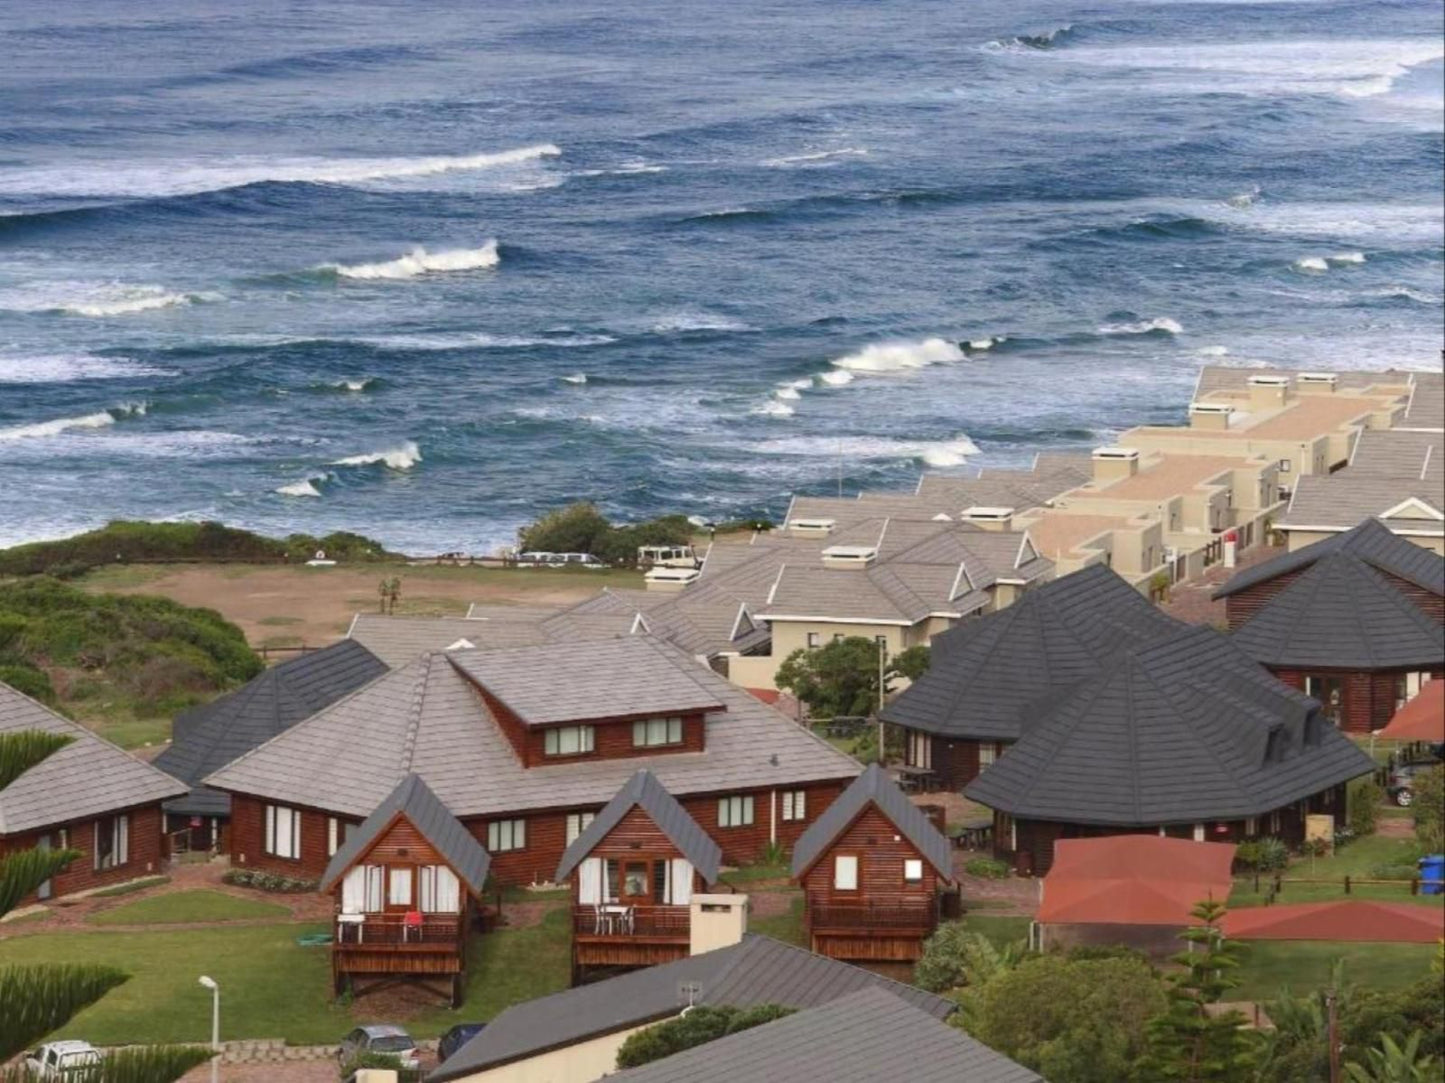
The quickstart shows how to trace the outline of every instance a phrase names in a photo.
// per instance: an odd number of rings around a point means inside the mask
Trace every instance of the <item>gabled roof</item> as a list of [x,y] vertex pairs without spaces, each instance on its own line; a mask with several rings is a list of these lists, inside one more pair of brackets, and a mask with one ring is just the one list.
[[863,811],[871,805],[879,810],[935,869],[945,880],[952,880],[951,848],[948,841],[918,808],[892,782],[875,762],[867,767],[800,837],[794,847],[790,872],[795,879],[804,876]]
[[672,962],[635,971],[515,1005],[502,1011],[488,1026],[428,1077],[429,1083],[442,1083],[606,1034],[629,1029],[676,1015],[690,1002],[683,985],[701,986],[694,1003],[745,1007],[772,1002],[802,1009],[828,1003],[861,989],[881,988],[936,1019],[943,1019],[955,1009],[953,1001],[759,934],[746,934],[739,943]]
[[930,670],[883,709],[885,721],[945,736],[1013,740],[1063,691],[1097,674],[1103,665],[1124,649],[1157,639],[1180,626],[1104,565],[1095,565],[1031,589],[1012,605],[934,636]]
[[109,813],[177,797],[186,792],[185,784],[127,753],[81,725],[59,715],[7,685],[0,682],[0,734],[36,730],[72,737],[71,743],[21,774],[14,782],[0,790],[0,837]]
[[659,655],[653,641],[643,635],[588,643],[584,649],[571,643],[510,650],[454,652],[453,658],[460,670],[529,726],[581,721],[714,711],[725,709],[715,692],[706,690],[693,675],[701,666],[658,665]]
[[[690,657],[645,636],[635,636],[653,652],[639,657],[629,681],[671,682],[677,669],[727,710],[705,716],[705,750],[613,759],[585,760],[526,768],[461,664],[481,651],[432,653],[365,686],[208,777],[213,787],[351,816],[367,816],[407,773],[416,772],[458,817],[472,817],[533,809],[602,807],[641,766],[650,769],[674,796],[855,777],[858,763]],[[552,677],[567,682],[565,659]]]
[[1348,530],[1295,551],[1286,553],[1239,572],[1212,595],[1216,599],[1231,595],[1284,574],[1305,568],[1329,553],[1346,553],[1378,569],[1438,594],[1445,595],[1445,558],[1394,534],[1378,520],[1369,518]]
[[640,808],[678,849],[708,885],[716,882],[722,855],[718,845],[668,792],[650,771],[642,768],[634,774],[617,794],[595,817],[593,821],[566,849],[554,877],[554,882],[563,883],[587,855],[621,820],[634,807]]
[[230,809],[229,796],[199,785],[200,779],[388,671],[385,664],[357,641],[343,640],[318,651],[306,653],[268,669],[237,690],[204,705],[183,712],[175,718],[172,741],[153,761],[156,766],[193,786],[190,794],[166,804],[167,811],[184,814],[227,815]]
[[433,617],[401,617],[370,613],[357,613],[347,637],[356,640],[392,668],[404,667],[427,652],[446,650],[460,640],[466,640],[479,649],[506,648],[540,644],[550,641],[536,620],[515,620]]
[[1310,475],[1299,478],[1287,509],[1277,526],[1283,531],[1341,531],[1366,519],[1379,519],[1391,532],[1403,536],[1440,536],[1445,530],[1441,510],[1441,483],[1437,480],[1379,478],[1348,469],[1333,475]]
[[905,1078],[911,1083],[1043,1083],[1042,1077],[984,1045],[961,1030],[907,1004],[889,991],[867,988],[823,1005],[688,1049],[637,1068],[621,1071],[607,1077],[620,1083],[736,1083],[743,1080],[801,1083],[864,1083]]
[[1372,567],[1346,551],[1327,552],[1233,632],[1233,639],[1254,660],[1270,666],[1309,666],[1363,670],[1411,666],[1437,667],[1445,663],[1445,629]]
[[1042,717],[998,760],[964,789],[968,798],[1018,817],[1065,822],[1146,827],[1244,818],[1264,814],[1374,770],[1373,762],[1320,714],[1317,702],[1279,682],[1227,638],[1209,628],[1185,626],[1173,636],[1123,652],[1093,678],[1041,708]]
[[330,860],[321,878],[319,888],[323,892],[331,890],[342,876],[365,855],[398,819],[406,819],[433,847],[473,895],[480,896],[486,880],[491,860],[491,856],[416,774],[408,774],[347,839]]

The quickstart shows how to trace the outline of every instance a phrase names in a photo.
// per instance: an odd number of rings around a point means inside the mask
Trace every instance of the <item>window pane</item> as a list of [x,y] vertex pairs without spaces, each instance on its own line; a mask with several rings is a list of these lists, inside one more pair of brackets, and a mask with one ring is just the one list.
[[741,799],[742,808],[740,822],[749,825],[754,822],[753,808],[754,800],[752,796],[748,795]]
[[682,720],[680,717],[668,718],[668,739],[669,743],[681,743],[682,739]]
[[544,752],[548,755],[554,755],[558,754],[559,744],[559,735],[557,730],[546,730],[544,737]]
[[560,754],[576,754],[580,748],[580,730],[575,727],[569,727],[558,731],[558,750]]
[[922,861],[918,859],[906,859],[904,863],[904,880],[907,882],[918,882],[922,880],[923,874]]
[[525,820],[518,820],[512,821],[513,829],[513,846],[518,849],[525,848],[526,842],[526,833]]
[[835,890],[856,890],[858,874],[858,857],[849,855],[837,855],[835,859]]
[[638,720],[633,723],[633,745],[639,747],[646,744],[646,739],[647,729],[645,720]]

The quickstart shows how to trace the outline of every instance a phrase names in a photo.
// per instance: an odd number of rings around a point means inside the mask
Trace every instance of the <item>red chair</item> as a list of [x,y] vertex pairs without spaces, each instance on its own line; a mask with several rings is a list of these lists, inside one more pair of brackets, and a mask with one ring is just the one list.
[[413,930],[418,940],[422,939],[423,923],[423,914],[419,911],[414,910],[405,912],[403,920],[404,941],[411,941]]

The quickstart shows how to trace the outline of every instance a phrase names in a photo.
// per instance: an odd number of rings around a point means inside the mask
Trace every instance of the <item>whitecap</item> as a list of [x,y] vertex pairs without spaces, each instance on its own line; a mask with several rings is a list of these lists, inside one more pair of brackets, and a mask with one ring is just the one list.
[[1364,253],[1356,251],[1333,255],[1326,257],[1329,263],[1334,264],[1362,264],[1366,262],[1366,257]]
[[780,418],[786,418],[794,416],[795,408],[787,403],[774,399],[755,407],[751,412],[758,415]]
[[18,312],[48,313],[99,318],[129,315],[190,304],[195,300],[208,299],[203,295],[181,293],[157,285],[72,281],[62,282],[37,282],[6,292],[0,299],[0,308]]
[[94,380],[132,378],[146,376],[170,375],[166,371],[125,358],[113,358],[80,353],[15,356],[0,356],[0,383],[50,384]]
[[379,347],[424,351],[469,348],[524,348],[538,346],[569,348],[609,344],[617,341],[614,337],[602,334],[590,334],[494,335],[481,332],[442,332],[433,334],[397,334],[367,337],[355,340],[365,344]]
[[304,479],[277,487],[274,492],[280,495],[295,497],[321,498],[322,494],[316,483],[326,480],[326,475],[313,475]]
[[1210,357],[1221,357],[1229,354],[1229,348],[1221,345],[1213,345],[1200,348],[1197,352],[1200,355]]
[[821,374],[819,378],[823,384],[831,386],[844,386],[854,381],[854,373],[844,369],[836,369]]
[[336,386],[339,389],[356,393],[362,392],[375,385],[377,381],[372,377],[366,377],[358,379],[348,379],[340,381]]
[[492,239],[479,248],[430,252],[421,247],[414,248],[409,254],[390,261],[352,265],[328,264],[322,267],[342,277],[357,279],[403,279],[429,273],[440,273],[495,268],[500,261],[496,240]]
[[1126,334],[1146,334],[1154,332],[1165,332],[1172,335],[1183,333],[1183,326],[1170,317],[1159,317],[1154,319],[1118,324],[1108,324],[1098,327],[1098,333],[1107,335]]
[[586,374],[581,372],[562,376],[561,380],[566,383],[574,385],[584,385],[588,382],[588,378]]
[[762,165],[771,168],[816,167],[833,165],[844,159],[868,156],[867,148],[851,147],[789,155],[765,160]]
[[919,441],[881,437],[851,437],[833,438],[821,436],[790,437],[767,440],[755,445],[754,450],[765,455],[812,457],[829,459],[848,458],[871,460],[917,460],[934,467],[944,468],[962,465],[968,457],[979,453],[978,448],[966,434],[961,433],[951,438]]
[[1291,266],[1295,270],[1302,273],[1323,273],[1329,271],[1329,265],[1324,257],[1303,257],[1294,261]]
[[16,426],[0,429],[0,440],[8,441],[49,437],[77,430],[96,429],[108,427],[128,417],[142,416],[147,412],[148,404],[144,402],[123,404],[119,406],[87,414]]
[[964,356],[957,344],[937,337],[923,340],[872,344],[852,354],[836,359],[832,363],[835,368],[865,374],[886,374],[918,369],[934,364],[962,360]]
[[967,348],[976,351],[986,351],[1006,341],[1006,336],[998,335],[967,341]]
[[658,334],[667,334],[700,331],[726,331],[739,332],[756,330],[749,325],[737,320],[722,316],[694,313],[679,313],[661,318],[653,324],[651,330]]
[[1261,195],[1261,189],[1256,185],[1247,190],[1228,197],[1224,202],[1229,206],[1236,209],[1246,209],[1256,205]]
[[403,471],[413,468],[422,458],[418,444],[412,441],[407,441],[397,447],[354,455],[334,461],[331,465],[342,466],[354,466],[383,465],[394,470]]

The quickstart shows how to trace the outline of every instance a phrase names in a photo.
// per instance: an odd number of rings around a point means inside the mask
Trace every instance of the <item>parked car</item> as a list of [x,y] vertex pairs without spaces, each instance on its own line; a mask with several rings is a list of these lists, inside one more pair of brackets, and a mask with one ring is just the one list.
[[61,1040],[41,1045],[26,1056],[25,1066],[30,1077],[37,1080],[52,1080],[76,1083],[97,1077],[102,1058],[100,1052],[88,1042],[80,1040]]
[[416,1043],[402,1027],[392,1024],[370,1024],[353,1029],[341,1042],[338,1053],[338,1061],[344,1066],[360,1054],[373,1053],[397,1057],[402,1068],[417,1069],[420,1065]]
[[1415,777],[1439,766],[1439,761],[1422,761],[1395,765],[1391,768],[1386,788],[1387,793],[1399,807],[1409,807],[1413,801],[1413,785]]
[[438,1063],[444,1062],[458,1050],[485,1028],[486,1023],[461,1023],[452,1027],[441,1037],[438,1047]]

